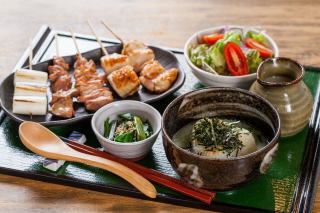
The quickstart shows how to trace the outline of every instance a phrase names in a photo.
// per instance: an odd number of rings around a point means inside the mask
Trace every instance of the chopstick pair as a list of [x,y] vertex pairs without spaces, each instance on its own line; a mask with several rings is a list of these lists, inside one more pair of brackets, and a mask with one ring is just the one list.
[[130,168],[141,175],[147,179],[181,193],[188,196],[206,203],[210,204],[215,197],[215,192],[208,191],[203,189],[196,188],[184,182],[177,179],[161,173],[151,169],[147,168],[135,163],[128,160],[124,159],[118,157],[96,149],[88,146],[77,143],[69,139],[60,136],[61,139],[66,142],[72,148],[78,151],[83,153],[97,156],[111,160],[122,164]]

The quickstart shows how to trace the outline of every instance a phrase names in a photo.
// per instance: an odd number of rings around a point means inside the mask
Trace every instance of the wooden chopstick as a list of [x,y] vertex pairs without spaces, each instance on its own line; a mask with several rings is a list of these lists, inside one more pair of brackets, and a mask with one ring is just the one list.
[[142,166],[125,159],[120,158],[102,151],[96,149],[88,146],[77,143],[64,137],[59,137],[63,140],[72,148],[78,151],[112,160],[127,166],[143,176],[148,179],[159,184],[181,193],[188,196],[206,203],[210,204],[215,197],[215,193],[207,190],[201,189],[191,186],[191,185],[177,179],[169,176],[148,168]]

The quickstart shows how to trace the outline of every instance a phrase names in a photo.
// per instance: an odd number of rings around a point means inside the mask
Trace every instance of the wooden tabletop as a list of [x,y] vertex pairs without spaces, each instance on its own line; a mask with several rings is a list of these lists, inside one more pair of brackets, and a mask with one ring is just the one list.
[[[116,1],[106,0],[77,1],[59,0],[51,1],[29,0],[1,1],[0,14],[0,80],[10,73],[15,64],[29,43],[29,39],[33,37],[42,24],[49,24],[53,29],[68,30],[71,26],[76,32],[89,34],[91,30],[84,24],[88,18],[96,25],[100,19],[105,19],[117,32],[125,38],[136,39],[156,45],[161,45],[182,48],[186,40],[193,32],[214,26],[229,25],[262,26],[277,43],[280,50],[280,55],[295,59],[305,65],[320,66],[320,29],[319,25],[320,15],[320,0],[271,0],[267,1],[247,0],[205,0],[201,1],[187,0],[164,0],[160,1],[146,0],[131,1],[127,0]],[[103,212],[194,212],[194,209],[102,193],[19,178],[0,174],[0,212]],[[96,26],[98,34],[105,37],[113,37],[100,26]],[[314,212],[320,212],[320,194],[318,193],[315,201]],[[196,212],[207,212],[198,210]]]

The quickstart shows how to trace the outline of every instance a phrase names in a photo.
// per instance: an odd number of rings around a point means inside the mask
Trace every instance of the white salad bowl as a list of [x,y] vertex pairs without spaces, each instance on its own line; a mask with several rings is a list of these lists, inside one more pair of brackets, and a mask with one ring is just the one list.
[[[205,34],[206,35],[219,32],[227,27],[231,30],[234,29],[241,30],[245,30],[245,26],[237,26],[233,25],[231,26],[221,26],[207,29],[199,31],[195,33],[189,38],[185,44],[184,49],[184,55],[188,64],[191,69],[193,74],[206,86],[224,87],[228,87],[248,89],[251,85],[256,79],[256,73],[240,76],[229,76],[217,75],[208,72],[198,67],[192,63],[189,57],[189,50],[190,45],[199,44]],[[273,39],[268,35],[264,32],[255,28],[250,28],[250,30],[257,33],[261,32],[266,39],[266,44],[273,50],[275,58],[279,56],[279,50],[277,45]]]
[[[158,136],[161,129],[161,115],[156,109],[149,105],[138,101],[126,100],[121,101],[113,102],[104,106],[94,113],[91,123],[92,128],[98,140],[106,152],[110,153],[119,157],[134,160],[138,160],[146,156],[151,149]],[[119,114],[123,114],[124,113],[130,113],[139,117],[144,121],[148,120],[151,126],[152,126],[153,134],[149,137],[144,140],[136,142],[125,143],[112,141],[104,137],[104,124],[106,119],[108,118],[112,121],[117,119]]]

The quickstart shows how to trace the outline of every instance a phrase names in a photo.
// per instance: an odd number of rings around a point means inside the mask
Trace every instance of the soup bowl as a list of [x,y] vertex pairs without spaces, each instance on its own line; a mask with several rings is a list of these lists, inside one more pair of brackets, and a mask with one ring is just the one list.
[[[251,180],[259,174],[265,173],[272,161],[276,153],[280,136],[280,120],[279,115],[275,108],[264,98],[242,89],[232,88],[205,88],[181,95],[168,105],[164,112],[162,119],[162,131],[163,143],[166,155],[172,167],[180,176],[185,181],[198,187],[217,190],[227,190],[232,189],[246,183]],[[192,121],[205,117],[227,117],[231,118],[244,119],[250,123],[253,127],[259,129],[268,140],[258,150],[243,156],[223,158],[216,158],[198,155],[177,145],[172,139],[174,134],[183,126]]]

